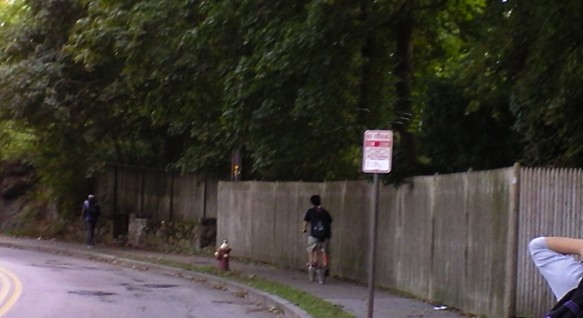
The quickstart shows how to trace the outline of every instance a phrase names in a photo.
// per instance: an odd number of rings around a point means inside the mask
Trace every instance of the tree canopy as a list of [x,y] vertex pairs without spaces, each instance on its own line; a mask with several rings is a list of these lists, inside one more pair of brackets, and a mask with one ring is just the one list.
[[366,129],[392,129],[395,133],[394,162],[390,177],[395,181],[417,174],[496,168],[513,164],[578,166],[583,158],[583,134],[578,131],[583,112],[578,111],[582,90],[577,85],[583,73],[578,64],[583,36],[577,25],[583,4],[573,0],[547,4],[536,1],[432,0],[302,0],[178,1],[156,0],[17,0],[0,4],[0,119],[7,128],[0,141],[31,135],[37,151],[27,159],[35,163],[46,179],[63,196],[79,190],[85,178],[100,170],[104,163],[135,164],[228,178],[233,152],[243,155],[243,179],[280,180],[333,180],[363,178],[360,168],[362,135]]

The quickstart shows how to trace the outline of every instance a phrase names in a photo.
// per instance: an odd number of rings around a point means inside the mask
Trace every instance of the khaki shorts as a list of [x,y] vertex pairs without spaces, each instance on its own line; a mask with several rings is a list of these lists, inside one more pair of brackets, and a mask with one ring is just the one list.
[[308,239],[307,251],[310,252],[314,251],[318,246],[320,247],[322,251],[328,253],[329,249],[329,238],[320,241],[320,240],[312,236],[309,236]]

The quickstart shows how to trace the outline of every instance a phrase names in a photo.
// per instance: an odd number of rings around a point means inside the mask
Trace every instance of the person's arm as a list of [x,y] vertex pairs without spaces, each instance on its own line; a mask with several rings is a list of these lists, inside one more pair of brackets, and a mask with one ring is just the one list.
[[307,232],[309,224],[310,224],[310,210],[308,210],[305,215],[304,218],[304,223],[302,231],[303,233]]
[[583,239],[579,239],[564,237],[545,237],[545,243],[549,249],[558,253],[565,254],[570,254],[577,255],[583,258]]

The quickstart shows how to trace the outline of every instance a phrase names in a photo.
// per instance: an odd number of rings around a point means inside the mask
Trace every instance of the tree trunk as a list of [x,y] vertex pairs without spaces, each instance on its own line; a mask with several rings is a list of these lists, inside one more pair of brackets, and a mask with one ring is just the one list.
[[400,166],[414,169],[417,165],[416,143],[413,134],[409,131],[410,123],[412,116],[412,91],[413,69],[413,48],[412,35],[414,26],[414,22],[410,8],[406,3],[396,24],[396,56],[395,75],[397,79],[395,86],[396,100],[394,105],[395,113],[395,119],[392,125],[398,139],[396,164]]
[[[370,88],[369,90],[371,71],[371,64],[372,58],[371,54],[373,43],[373,36],[372,32],[364,32],[368,35],[361,48],[361,52],[363,63],[361,70],[362,70],[362,79],[360,87],[360,103],[358,113],[359,123],[366,123],[372,109],[372,105],[370,105]],[[363,1],[361,4],[361,20],[364,26],[368,18],[368,12],[367,1]]]

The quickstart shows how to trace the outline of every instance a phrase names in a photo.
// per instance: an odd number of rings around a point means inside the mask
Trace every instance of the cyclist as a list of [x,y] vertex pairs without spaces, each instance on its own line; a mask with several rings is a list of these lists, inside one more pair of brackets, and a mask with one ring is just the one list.
[[328,249],[331,236],[331,224],[333,220],[328,211],[321,206],[321,199],[319,195],[311,195],[310,200],[312,207],[307,210],[304,219],[303,233],[307,232],[309,226],[310,230],[308,238],[308,244],[307,248],[308,256],[308,266],[316,265],[318,257],[316,247],[319,242],[322,247],[322,265],[325,270],[325,276],[329,275],[328,262]]

